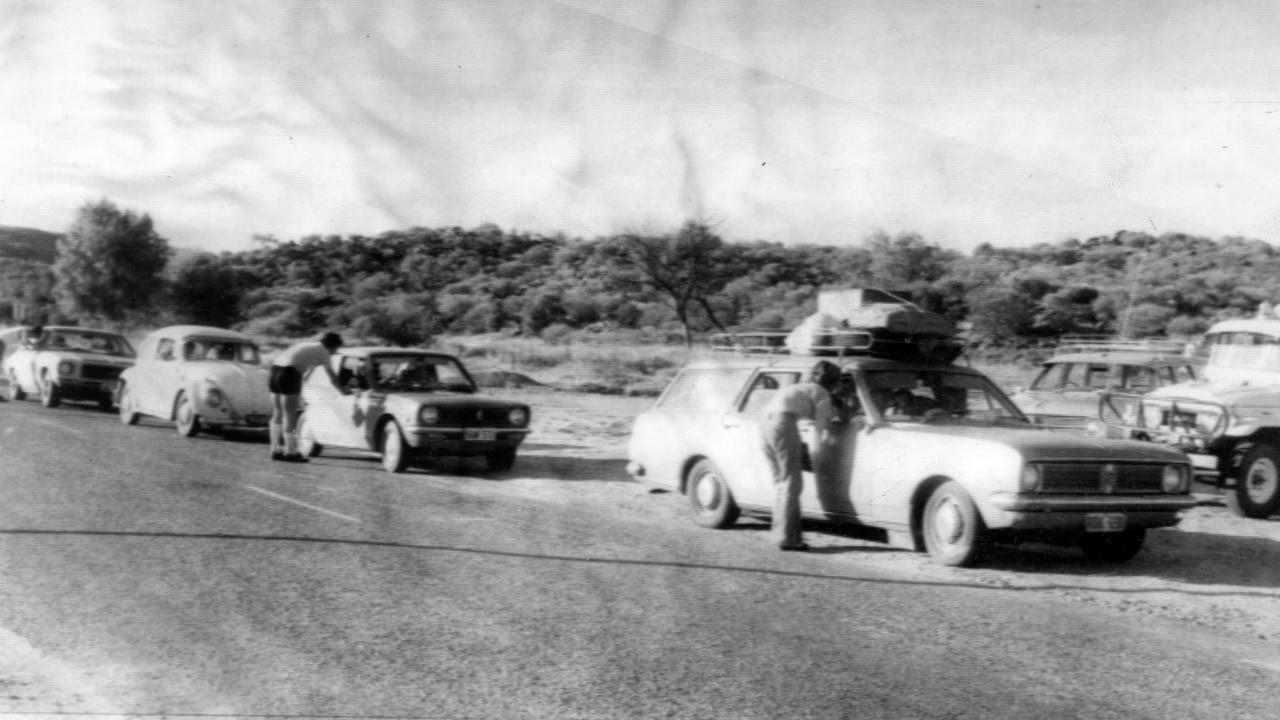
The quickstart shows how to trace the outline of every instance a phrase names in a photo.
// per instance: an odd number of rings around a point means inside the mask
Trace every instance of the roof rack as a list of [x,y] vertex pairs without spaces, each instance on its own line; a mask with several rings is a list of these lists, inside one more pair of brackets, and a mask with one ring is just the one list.
[[[958,339],[935,337],[887,337],[877,332],[865,330],[840,330],[816,333],[810,337],[801,354],[818,357],[842,357],[867,356],[903,360],[920,360],[930,362],[950,363],[960,355],[964,346]],[[739,354],[768,354],[775,355],[790,354],[791,350],[785,343],[789,333],[774,331],[761,332],[717,333],[710,337],[712,351]]]
[[719,352],[733,352],[741,354],[789,354],[789,349],[785,346],[785,341],[789,333],[785,331],[746,331],[717,333],[710,336],[711,350]]
[[1114,353],[1133,352],[1157,353],[1171,355],[1183,355],[1186,351],[1186,343],[1182,341],[1163,339],[1122,339],[1105,336],[1064,336],[1060,340],[1056,350],[1060,352],[1110,352]]

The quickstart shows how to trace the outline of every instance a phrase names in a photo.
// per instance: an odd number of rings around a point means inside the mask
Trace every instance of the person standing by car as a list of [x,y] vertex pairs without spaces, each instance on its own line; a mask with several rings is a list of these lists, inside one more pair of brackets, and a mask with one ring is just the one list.
[[301,409],[301,394],[303,377],[314,368],[322,367],[332,383],[343,395],[349,392],[338,383],[329,361],[331,355],[343,345],[342,337],[329,331],[317,342],[312,341],[297,343],[285,349],[274,358],[270,372],[268,388],[272,395],[272,415],[269,426],[272,461],[307,462],[298,449],[297,425]]
[[805,449],[797,423],[804,418],[815,423],[815,438],[825,442],[834,410],[831,394],[840,377],[839,369],[830,362],[820,361],[810,370],[809,380],[788,386],[777,392],[764,409],[760,424],[762,441],[774,484],[775,494],[771,525],[771,537],[782,551],[806,551],[810,548],[802,539],[799,500],[803,484],[802,459]]

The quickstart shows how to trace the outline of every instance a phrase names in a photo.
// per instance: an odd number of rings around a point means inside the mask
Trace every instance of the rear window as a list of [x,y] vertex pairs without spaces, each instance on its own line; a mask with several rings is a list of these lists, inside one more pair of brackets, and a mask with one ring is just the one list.
[[672,383],[660,399],[656,407],[663,410],[674,411],[728,411],[747,378],[752,374],[750,369],[697,369],[684,371]]

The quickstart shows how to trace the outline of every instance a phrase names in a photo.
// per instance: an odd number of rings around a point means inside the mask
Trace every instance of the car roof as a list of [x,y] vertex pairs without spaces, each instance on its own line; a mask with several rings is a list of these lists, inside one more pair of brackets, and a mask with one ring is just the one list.
[[961,365],[898,360],[864,355],[840,357],[803,356],[791,355],[733,355],[694,360],[686,365],[686,369],[749,369],[763,368],[789,371],[809,371],[817,362],[825,360],[838,366],[842,371],[856,368],[873,371],[894,370],[942,370],[967,374],[982,375],[977,369]]
[[95,328],[90,328],[79,326],[46,326],[43,328],[44,332],[65,331],[83,333],[89,333],[114,336],[120,336],[120,334],[113,331]]
[[1240,332],[1264,334],[1276,338],[1280,338],[1280,320],[1260,318],[1243,318],[1222,321],[1215,324],[1206,331],[1206,335],[1210,335],[1231,332]]
[[1186,356],[1164,353],[1127,350],[1128,351],[1098,352],[1075,352],[1055,355],[1042,363],[1043,366],[1073,363],[1110,364],[1156,367],[1174,366],[1179,367],[1193,365],[1194,361]]
[[182,337],[199,337],[231,340],[252,341],[248,336],[233,330],[208,326],[190,325],[173,325],[156,330],[150,335],[168,335]]

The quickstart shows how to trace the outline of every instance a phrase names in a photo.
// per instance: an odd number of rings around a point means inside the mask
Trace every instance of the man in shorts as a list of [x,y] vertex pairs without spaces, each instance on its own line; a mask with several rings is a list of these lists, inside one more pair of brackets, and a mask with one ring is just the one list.
[[349,394],[348,390],[340,386],[330,364],[330,357],[344,343],[337,333],[328,332],[317,342],[313,341],[301,342],[288,347],[276,356],[271,367],[269,381],[273,411],[269,426],[272,461],[308,462],[299,452],[297,428],[301,407],[301,393],[303,378],[310,371],[317,367],[322,368],[335,388],[344,394]]

